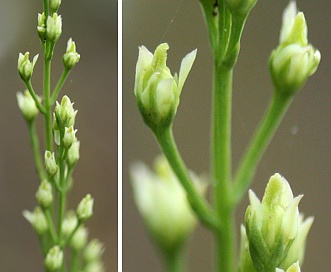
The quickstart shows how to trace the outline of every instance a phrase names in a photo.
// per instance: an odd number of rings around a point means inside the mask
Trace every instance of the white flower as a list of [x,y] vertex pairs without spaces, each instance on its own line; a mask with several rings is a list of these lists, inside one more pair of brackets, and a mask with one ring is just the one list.
[[308,44],[307,32],[307,24],[303,13],[297,11],[295,1],[291,1],[283,13],[283,22],[280,34],[280,44],[272,53],[270,59],[270,70],[273,82],[277,91],[281,92],[286,95],[292,95],[301,88],[301,87],[306,81],[308,77],[315,73],[319,64],[321,57],[319,50],[314,49],[312,45]]
[[166,65],[168,44],[164,43],[157,47],[153,55],[146,47],[142,46],[139,49],[139,55],[136,67],[135,87],[134,92],[136,96],[139,109],[143,116],[145,121],[152,129],[160,125],[164,125],[165,126],[170,124],[177,110],[180,95],[186,79],[195,59],[197,50],[194,50],[183,58],[178,76],[172,76],[170,70]]
[[250,254],[255,268],[257,272],[264,271],[270,271],[278,267],[285,267],[303,258],[304,247],[307,234],[312,223],[312,219],[308,218],[304,223],[299,214],[298,205],[303,195],[293,197],[292,191],[288,182],[280,174],[275,174],[269,180],[262,202],[257,198],[253,191],[249,191],[250,206],[247,209],[245,219],[246,232],[249,243]]
[[[193,230],[197,222],[197,218],[191,208],[184,190],[171,169],[164,157],[158,157],[155,164],[155,172],[153,172],[142,163],[137,163],[132,166],[130,170],[135,200],[137,206],[152,236],[160,247],[165,250],[170,251],[174,250],[180,247]],[[205,183],[203,183],[193,174],[191,174],[197,188],[202,194],[205,189]]]

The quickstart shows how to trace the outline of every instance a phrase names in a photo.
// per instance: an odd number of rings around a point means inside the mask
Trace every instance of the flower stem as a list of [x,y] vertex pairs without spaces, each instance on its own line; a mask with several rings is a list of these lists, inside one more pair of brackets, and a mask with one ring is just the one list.
[[185,271],[185,266],[184,261],[185,259],[183,255],[182,249],[181,248],[173,252],[171,252],[165,253],[166,267],[167,268],[166,272],[181,272]]
[[51,60],[46,57],[48,56],[45,56],[44,67],[44,93],[45,119],[46,147],[48,151],[53,152],[53,146],[52,127],[52,118],[51,109],[52,105],[50,99],[50,78]]
[[33,121],[29,122],[28,123],[28,127],[30,139],[30,143],[32,148],[33,154],[35,161],[36,166],[38,175],[40,181],[44,180],[47,176],[44,168],[43,165],[40,153],[38,136],[36,132],[35,126],[35,122]]
[[54,104],[62,87],[66,80],[70,72],[71,71],[65,68],[53,92],[50,100],[52,105]]
[[185,190],[187,194],[188,199],[193,209],[202,222],[212,229],[218,229],[219,223],[210,208],[208,204],[202,196],[201,197],[195,188],[189,176],[188,171],[177,149],[173,136],[172,129],[168,128],[159,131],[155,131],[155,135],[162,150],[177,177]]
[[212,167],[214,186],[214,205],[222,227],[216,233],[216,254],[217,266],[216,271],[229,272],[233,272],[234,258],[234,246],[235,242],[234,227],[233,209],[230,204],[231,198],[231,123],[231,111],[232,89],[232,78],[233,70],[226,67],[218,65],[215,60],[214,71],[213,124],[213,139],[212,143],[213,157],[213,163]]
[[235,176],[234,183],[233,205],[236,205],[240,201],[250,185],[258,164],[264,152],[281,121],[289,106],[292,100],[293,96],[286,96],[282,95],[276,90],[273,97],[268,109],[255,134],[255,135],[251,141],[247,150],[237,171]]

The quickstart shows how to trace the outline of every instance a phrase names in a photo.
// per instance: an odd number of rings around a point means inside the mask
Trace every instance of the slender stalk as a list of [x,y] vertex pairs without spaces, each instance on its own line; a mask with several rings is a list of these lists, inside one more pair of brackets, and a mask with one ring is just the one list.
[[61,76],[53,92],[50,101],[51,99],[51,104],[52,106],[55,102],[61,89],[67,78],[70,72],[71,71],[65,68],[61,75]]
[[45,130],[46,136],[45,134],[46,140],[46,147],[49,151],[53,152],[53,146],[52,125],[52,118],[51,109],[52,105],[50,99],[50,78],[51,60],[49,59],[45,56],[44,67],[44,97],[45,103],[44,101],[45,109]]
[[79,259],[79,255],[77,251],[73,250],[72,253],[70,260],[70,272],[76,272],[78,271]]
[[292,100],[293,96],[286,96],[282,95],[276,90],[267,111],[256,132],[255,135],[251,141],[247,150],[237,171],[235,176],[234,183],[233,205],[236,205],[240,201],[250,185],[258,164],[264,152],[281,121],[289,106]]
[[171,252],[165,253],[166,268],[166,272],[181,272],[185,271],[185,263],[184,261],[185,259],[183,255],[183,253],[180,249],[173,252]]
[[81,226],[84,223],[80,221],[78,221],[78,222],[74,229],[66,239],[63,243],[62,246],[62,248],[65,248],[70,242],[73,237],[77,231]]
[[66,194],[66,190],[64,190],[65,182],[65,162],[63,156],[64,152],[62,144],[59,148],[59,186],[61,189],[58,193],[58,243],[60,244],[62,241],[62,222],[64,217]]
[[45,114],[46,112],[45,108],[44,107],[40,102],[33,88],[30,80],[29,80],[25,82],[25,84],[36,105],[36,106],[41,113]]
[[216,233],[216,249],[217,271],[228,272],[232,272],[234,263],[234,245],[235,241],[234,228],[234,223],[232,207],[229,205],[230,201],[231,187],[231,111],[232,89],[232,78],[233,70],[223,66],[219,66],[215,60],[214,71],[213,124],[213,139],[212,143],[213,157],[213,163],[212,168],[214,183],[214,205],[219,219],[221,219],[221,227]]
[[57,240],[57,236],[54,228],[54,224],[51,213],[49,208],[47,209],[43,209],[44,215],[45,213],[46,218],[49,228],[52,241],[53,244],[55,244]]
[[211,210],[208,204],[205,200],[197,191],[193,183],[190,178],[186,167],[177,149],[173,136],[172,130],[173,129],[169,128],[164,130],[155,132],[156,137],[163,152],[174,172],[178,178],[181,183],[187,194],[188,199],[193,209],[204,224],[213,229],[218,229],[219,223],[214,214]]
[[35,124],[34,120],[30,122],[28,122],[28,126],[30,141],[37,170],[37,171],[39,178],[40,181],[44,180],[47,176],[44,168],[40,153],[39,142],[37,132],[36,134]]
[[45,17],[48,18],[49,10],[49,0],[43,0],[44,9]]

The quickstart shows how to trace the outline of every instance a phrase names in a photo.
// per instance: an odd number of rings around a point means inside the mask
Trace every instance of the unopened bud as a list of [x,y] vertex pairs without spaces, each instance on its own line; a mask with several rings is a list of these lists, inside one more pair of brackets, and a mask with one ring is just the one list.
[[50,151],[46,151],[45,154],[45,166],[46,170],[50,176],[54,176],[58,170],[58,167],[55,160],[55,156],[54,151],[52,154]]
[[23,215],[27,221],[31,224],[33,228],[37,233],[39,235],[43,235],[48,229],[48,224],[45,216],[40,207],[36,207],[34,211],[35,212],[26,211],[28,210],[23,211]]
[[79,154],[80,142],[78,141],[74,141],[76,142],[73,142],[69,150],[68,149],[68,153],[67,160],[69,165],[72,166],[76,164],[79,158]]
[[25,90],[24,94],[19,92],[17,93],[17,97],[18,105],[24,118],[29,122],[33,120],[39,112],[34,100],[33,99],[28,90]]
[[63,62],[65,67],[70,70],[71,69],[77,64],[80,59],[80,55],[76,52],[76,46],[74,40],[73,42],[71,38],[68,40],[66,52],[63,56]]
[[70,246],[76,251],[79,251],[83,249],[87,243],[88,235],[88,230],[84,226],[80,226],[73,236],[70,242]]
[[56,101],[55,113],[57,124],[58,126],[63,128],[72,126],[75,122],[75,118],[78,110],[74,110],[73,105],[71,102],[69,97],[65,95],[61,100],[61,104],[57,102]]
[[42,208],[47,208],[51,205],[53,201],[52,186],[47,180],[43,180],[38,189],[36,194],[36,198],[40,206],[44,207]]
[[57,12],[57,10],[58,10],[61,3],[61,0],[50,0],[50,7],[52,11],[53,12]]
[[63,252],[60,248],[59,246],[55,246],[51,248],[47,254],[45,260],[45,266],[48,270],[49,271],[54,272],[52,271],[56,271],[60,268],[61,268],[63,261]]
[[77,139],[75,135],[77,131],[77,130],[74,129],[73,126],[69,126],[71,127],[65,127],[65,131],[63,139],[64,148],[69,149],[73,143],[77,141]]
[[93,262],[96,260],[102,259],[101,258],[101,257],[105,249],[104,250],[104,245],[98,240],[96,239],[94,239],[90,241],[86,247],[83,254],[85,262],[88,263]]
[[53,43],[55,43],[59,38],[62,32],[62,20],[61,16],[56,13],[55,12],[52,16],[48,16],[47,21],[46,35],[47,39]]
[[87,194],[81,201],[78,206],[76,211],[78,219],[82,221],[84,221],[91,217],[93,213],[93,206],[94,200],[91,196],[90,194]]
[[29,52],[27,52],[23,55],[22,53],[19,53],[18,64],[18,71],[23,81],[29,81],[33,73],[33,70],[39,55],[34,56],[32,63],[30,62],[29,57]]
[[42,14],[38,13],[38,22],[37,29],[39,38],[43,41],[44,41],[46,32],[46,26],[45,22],[46,20],[44,12]]

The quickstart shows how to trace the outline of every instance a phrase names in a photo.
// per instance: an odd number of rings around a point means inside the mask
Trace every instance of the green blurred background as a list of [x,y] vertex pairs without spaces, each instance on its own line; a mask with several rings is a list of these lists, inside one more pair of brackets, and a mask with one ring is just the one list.
[[[86,193],[91,193],[95,199],[94,217],[87,223],[90,238],[98,238],[105,243],[106,249],[104,259],[108,271],[116,271],[117,267],[117,2],[106,0],[89,1],[85,0],[63,0],[60,10],[63,20],[63,33],[56,47],[52,70],[53,77],[52,86],[56,83],[55,79],[59,77],[62,71],[62,55],[65,51],[67,40],[72,36],[82,57],[79,63],[73,70],[60,95],[68,94],[78,111],[76,120],[77,136],[81,142],[81,158],[74,173],[74,189],[70,195],[69,207],[74,208]],[[16,92],[22,91],[24,87],[17,72],[17,63],[18,53],[29,51],[32,56],[41,52],[40,42],[36,32],[37,13],[42,11],[42,1],[1,0],[0,5],[0,90],[1,94],[0,105],[0,122],[1,126],[0,143],[0,271],[42,271],[42,261],[37,237],[22,215],[24,209],[33,210],[37,202],[34,197],[38,184],[31,150],[29,144],[27,127],[18,109],[16,101]],[[42,82],[42,58],[40,54],[32,79],[36,90],[40,93]],[[38,124],[41,129],[42,118],[39,118]]]
[[[142,160],[149,164],[160,151],[149,129],[144,125],[137,108],[133,92],[135,68],[139,45],[144,45],[152,51],[160,42],[168,42],[170,46],[168,64],[173,73],[179,71],[180,61],[191,49],[198,48],[197,58],[183,89],[180,106],[174,124],[174,133],[180,150],[188,166],[198,172],[208,172],[209,168],[211,96],[212,63],[206,30],[198,0],[173,0],[163,1],[138,0],[134,1],[123,1],[123,215],[123,262],[124,272],[156,272],[163,271],[160,259],[147,235],[142,221],[133,202],[132,190],[128,176],[128,167],[134,160]],[[315,220],[309,236],[307,252],[303,271],[322,271],[331,266],[331,249],[329,245],[331,240],[331,200],[330,196],[331,184],[331,135],[330,50],[331,38],[330,33],[331,21],[330,16],[331,2],[326,0],[314,1],[297,0],[299,10],[303,10],[308,21],[309,41],[322,52],[322,60],[317,72],[307,83],[295,99],[266,153],[257,171],[252,188],[261,197],[269,177],[276,172],[280,172],[290,182],[295,195],[305,194],[299,208],[306,216],[315,215]],[[233,163],[235,168],[272,95],[272,87],[268,71],[268,60],[270,52],[277,46],[281,21],[282,13],[288,1],[259,0],[248,19],[242,39],[242,48],[234,77],[233,110]],[[211,271],[214,262],[212,234],[200,225],[190,241],[188,255],[189,262],[188,271],[194,272]],[[237,231],[242,221],[248,201],[246,196],[237,212]]]

